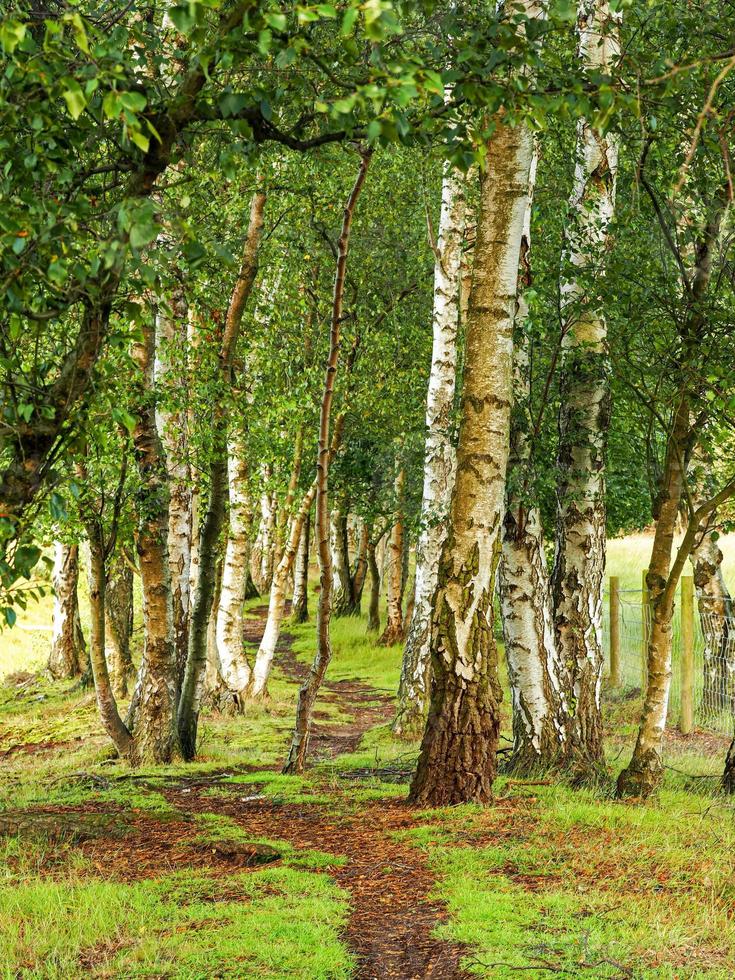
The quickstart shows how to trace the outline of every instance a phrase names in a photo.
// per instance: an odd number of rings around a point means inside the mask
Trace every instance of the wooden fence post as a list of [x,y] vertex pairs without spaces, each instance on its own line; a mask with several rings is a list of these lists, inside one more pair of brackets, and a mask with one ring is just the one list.
[[647,688],[648,678],[647,664],[649,633],[649,617],[650,613],[648,588],[646,578],[648,569],[642,569],[641,601],[641,684],[644,695]]
[[692,576],[684,576],[681,580],[681,640],[680,663],[680,679],[681,695],[679,729],[682,734],[688,734],[692,732],[694,725],[694,707],[693,702],[694,668],[693,642],[694,638],[694,585]]
[[610,684],[614,687],[620,686],[621,682],[620,659],[620,616],[619,577],[610,575],[609,582],[609,612],[610,634]]

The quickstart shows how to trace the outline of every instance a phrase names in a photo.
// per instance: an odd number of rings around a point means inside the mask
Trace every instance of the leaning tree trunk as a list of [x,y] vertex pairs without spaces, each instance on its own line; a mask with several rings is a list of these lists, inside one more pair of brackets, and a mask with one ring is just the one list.
[[157,409],[157,426],[166,457],[170,489],[168,544],[171,573],[174,638],[177,667],[177,692],[180,691],[188,649],[188,628],[190,597],[191,551],[193,526],[191,475],[188,459],[188,407],[181,403],[181,392],[186,390],[187,369],[188,323],[186,300],[179,289],[172,298],[170,313],[162,313],[157,316],[155,378],[160,400]]
[[698,508],[691,507],[688,526],[673,563],[671,559],[675,531],[686,481],[686,468],[690,452],[695,450],[699,432],[689,424],[691,385],[699,398],[699,388],[693,366],[700,349],[706,314],[702,307],[711,279],[713,257],[729,202],[724,195],[715,199],[694,252],[693,274],[684,291],[689,313],[680,328],[681,349],[678,356],[676,373],[677,395],[671,429],[668,435],[661,491],[656,503],[656,529],[647,579],[652,611],[652,621],[649,635],[647,665],[648,681],[637,739],[631,762],[618,778],[617,791],[620,797],[648,797],[663,777],[662,747],[669,697],[671,673],[672,623],[676,586],[701,531],[710,522],[710,516],[732,492],[731,484]]
[[685,459],[689,434],[689,411],[687,398],[681,397],[675,414],[673,429],[669,436],[652,552],[646,579],[651,607],[651,619],[647,656],[647,686],[642,716],[632,759],[628,767],[621,772],[616,786],[620,797],[648,797],[660,782],[663,774],[661,750],[667,714],[671,675],[672,643],[672,620],[674,608],[676,580],[672,588],[671,558],[685,478],[683,463]]
[[396,718],[392,728],[397,735],[418,736],[423,728],[428,702],[430,667],[430,629],[432,598],[436,587],[441,550],[446,534],[446,518],[454,478],[455,452],[452,440],[452,420],[455,392],[457,356],[457,337],[460,314],[462,248],[467,212],[464,176],[447,163],[444,174],[434,277],[432,358],[426,406],[426,432],[420,533],[416,549],[415,600],[403,656]]
[[112,686],[116,697],[123,698],[128,695],[128,684],[135,678],[135,668],[131,657],[130,642],[133,626],[133,572],[128,562],[122,554],[118,553],[107,573],[105,593],[106,613],[106,650]]
[[351,225],[357,201],[365,181],[371,153],[363,148],[358,174],[344,210],[341,232],[338,244],[330,329],[330,345],[321,404],[315,486],[316,494],[316,514],[315,531],[320,573],[320,588],[317,613],[317,651],[306,679],[300,688],[296,714],[296,721],[288,757],[284,766],[284,773],[296,773],[303,771],[307,751],[314,704],[331,658],[331,646],[329,628],[332,606],[333,576],[329,536],[329,523],[328,477],[330,461],[330,422],[335,382],[339,359],[345,279]]
[[390,533],[389,544],[389,560],[387,592],[387,619],[385,628],[378,641],[380,645],[390,646],[402,641],[404,637],[403,609],[404,577],[404,536],[403,499],[405,479],[405,471],[402,467],[395,477],[395,492],[398,505],[393,526]]
[[134,763],[140,761],[138,745],[120,716],[108,668],[105,649],[106,639],[106,586],[105,549],[102,528],[96,521],[86,521],[90,549],[89,586],[90,618],[90,659],[98,709],[104,727],[120,755]]
[[179,752],[176,732],[176,654],[173,631],[173,610],[168,552],[169,503],[168,476],[163,449],[156,425],[153,375],[155,339],[153,325],[144,324],[142,339],[133,345],[133,359],[139,371],[137,417],[133,435],[134,453],[142,487],[137,496],[138,516],[136,543],[140,566],[143,598],[144,646],[142,662],[128,717],[127,727],[132,732],[135,743],[133,753],[140,762],[169,763]]
[[[199,709],[207,658],[207,637],[215,587],[217,548],[223,523],[227,488],[227,420],[225,407],[220,400],[213,410],[213,437],[209,470],[210,483],[206,511],[202,522],[199,543],[199,576],[191,608],[187,662],[179,702],[178,729],[182,752],[187,760],[195,757]],[[222,399],[231,387],[234,356],[246,303],[256,278],[266,196],[264,192],[258,190],[252,197],[249,222],[239,273],[229,301],[218,358],[218,375]]]
[[87,666],[88,657],[80,620],[77,591],[79,570],[79,552],[77,543],[69,546],[57,540],[54,545],[54,563],[52,573],[52,581],[54,592],[53,627],[52,642],[47,668],[54,680],[70,679],[83,675]]
[[[606,323],[590,282],[602,269],[614,207],[618,152],[618,137],[598,132],[584,117],[578,123],[575,177],[571,200],[563,269],[560,284],[563,316],[561,394],[558,461],[559,477],[556,548],[552,580],[557,648],[569,674],[569,697],[573,710],[566,743],[570,761],[582,771],[604,764],[600,691],[604,657],[602,645],[603,580],[605,567],[605,478],[606,435],[609,422],[609,370]],[[616,24],[620,15],[612,12],[608,0],[579,0],[578,17],[580,34],[578,56],[584,73],[609,72],[619,53]]]
[[504,502],[511,404],[512,330],[516,303],[517,275],[533,143],[526,125],[508,126],[497,116],[494,131],[487,144],[486,168],[482,177],[472,285],[467,318],[466,356],[455,482],[451,498],[447,535],[442,549],[432,621],[431,650],[434,677],[429,712],[417,769],[408,800],[423,806],[440,806],[466,802],[488,802],[492,797],[500,721],[499,705],[502,695],[497,668],[497,653],[493,632],[493,599]]
[[528,325],[528,308],[524,293],[531,285],[531,217],[537,158],[535,150],[531,166],[519,272],[519,294],[514,326],[514,409],[511,422],[509,469],[499,574],[502,622],[513,709],[513,751],[508,768],[515,771],[532,772],[546,769],[558,762],[565,750],[568,718],[567,686],[564,668],[556,649],[550,587],[540,512],[533,483],[532,421],[530,407],[530,367]]
[[309,553],[311,522],[309,512],[306,516],[302,529],[297,553],[295,561],[294,587],[291,614],[291,618],[294,623],[303,623],[308,621],[308,583]]
[[242,710],[251,678],[251,668],[244,649],[243,628],[243,605],[246,595],[253,514],[249,486],[249,469],[244,442],[241,438],[231,437],[228,450],[229,513],[229,532],[224,559],[221,588],[216,616],[216,643],[218,666],[221,682],[227,701],[238,711]]

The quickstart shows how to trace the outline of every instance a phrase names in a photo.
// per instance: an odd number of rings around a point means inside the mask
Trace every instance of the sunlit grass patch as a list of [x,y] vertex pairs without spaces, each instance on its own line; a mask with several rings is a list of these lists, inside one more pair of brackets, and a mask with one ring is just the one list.
[[234,874],[224,878],[188,872],[128,885],[93,878],[53,882],[32,880],[10,887],[0,886],[0,961],[9,976],[53,978],[87,975],[126,977],[163,976],[179,977],[236,976],[319,978],[338,980],[351,976],[352,959],[339,940],[339,930],[348,912],[344,894],[327,876],[292,867],[275,867],[247,874]]

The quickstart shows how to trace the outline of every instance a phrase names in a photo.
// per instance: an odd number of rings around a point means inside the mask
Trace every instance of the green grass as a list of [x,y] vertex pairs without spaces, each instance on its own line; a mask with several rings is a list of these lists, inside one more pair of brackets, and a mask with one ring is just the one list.
[[[253,837],[235,809],[241,798],[262,797],[265,805],[287,805],[322,814],[331,822],[366,820],[407,791],[404,775],[414,766],[419,745],[394,739],[388,723],[371,729],[352,753],[318,762],[302,778],[279,774],[291,731],[297,685],[276,669],[266,703],[249,705],[242,717],[203,716],[198,762],[131,772],[113,758],[98,721],[93,695],[40,677],[22,687],[0,687],[0,726],[3,748],[12,747],[0,771],[0,810],[79,807],[92,818],[112,819],[120,848],[139,821],[178,821],[188,844],[265,844],[282,854],[279,863],[244,872],[219,867],[217,875],[184,865],[140,883],[117,880],[114,869],[85,858],[72,838],[45,839],[42,833],[0,838],[0,978],[89,976],[194,978],[220,976],[349,978],[355,966],[339,935],[348,914],[347,898],[332,877],[345,858],[271,837]],[[465,965],[480,977],[568,975],[584,977],[689,978],[731,977],[734,954],[735,828],[731,806],[714,794],[723,751],[702,755],[695,740],[668,743],[665,786],[658,799],[646,807],[624,806],[609,799],[612,779],[629,757],[641,699],[624,692],[607,692],[605,703],[610,781],[593,790],[573,790],[565,785],[526,786],[499,777],[497,807],[465,807],[417,813],[399,839],[424,852],[437,878],[435,891],[451,912],[440,936],[469,944]],[[392,696],[398,684],[400,648],[380,648],[365,634],[365,618],[335,619],[329,680],[358,680]],[[650,537],[639,536],[609,543],[609,571],[635,590],[650,547]],[[207,776],[210,784],[197,790],[203,806],[187,816],[167,799],[167,787]],[[313,622],[284,629],[294,635],[296,657],[308,663],[314,648]],[[323,697],[317,705],[331,723],[348,720],[345,710]],[[509,736],[510,708],[505,670],[500,664],[505,694],[502,712],[504,736]],[[0,637],[0,656],[7,650],[7,632]]]
[[591,793],[557,785],[512,791],[512,804],[485,811],[467,808],[451,822],[436,824],[436,819],[402,835],[424,850],[440,878],[435,893],[448,903],[452,918],[440,931],[445,938],[471,944],[467,966],[480,976],[507,977],[562,972],[572,976],[658,978],[730,977],[735,928],[732,918],[735,829],[730,808],[668,788],[655,805],[645,808],[616,804]]
[[339,930],[347,915],[346,895],[324,875],[292,867],[272,867],[253,874],[229,874],[225,879],[186,870],[151,881],[123,884],[90,876],[57,881],[29,879],[0,887],[0,959],[5,977],[64,978],[73,976],[158,977],[200,978],[205,976],[322,979],[348,978],[352,971],[351,959],[339,940]]

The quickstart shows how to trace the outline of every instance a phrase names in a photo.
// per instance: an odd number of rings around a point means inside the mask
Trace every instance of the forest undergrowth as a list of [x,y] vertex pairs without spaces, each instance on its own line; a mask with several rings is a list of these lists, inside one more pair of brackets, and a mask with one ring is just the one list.
[[[667,782],[656,802],[645,807],[612,800],[613,778],[629,745],[640,705],[634,690],[606,701],[611,773],[595,787],[573,788],[562,780],[498,778],[495,806],[416,810],[403,802],[419,747],[391,736],[390,725],[400,659],[397,651],[366,642],[364,618],[339,619],[334,626],[335,661],[318,707],[306,776],[281,776],[296,687],[311,656],[310,626],[290,626],[278,649],[278,670],[264,706],[249,705],[243,717],[207,716],[201,732],[201,749],[195,764],[132,770],[112,758],[96,716],[93,693],[32,674],[11,675],[2,690],[0,957],[3,977],[217,977],[314,978],[551,976],[664,978],[729,977],[735,950],[732,805],[715,793],[723,741],[703,734],[667,739]],[[265,612],[256,599],[251,605],[253,642]],[[510,721],[507,691],[503,704],[505,733]]]

